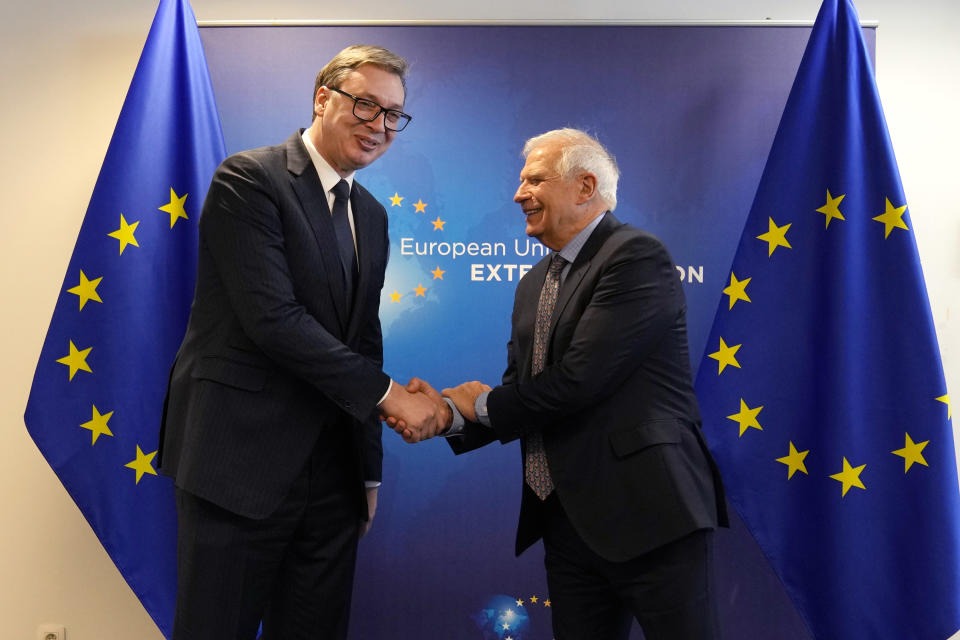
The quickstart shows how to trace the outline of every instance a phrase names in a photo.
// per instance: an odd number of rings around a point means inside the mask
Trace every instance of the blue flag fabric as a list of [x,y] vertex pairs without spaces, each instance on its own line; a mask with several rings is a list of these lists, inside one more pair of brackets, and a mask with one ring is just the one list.
[[729,275],[696,382],[703,409],[705,433],[720,466],[731,500],[766,555],[817,640],[944,639],[960,628],[960,504],[949,400],[911,222],[856,11],[848,0],[824,1],[793,85]]
[[27,429],[134,592],[165,635],[171,631],[176,585],[176,519],[171,480],[156,474],[154,461],[167,378],[186,325],[195,281],[199,211],[214,170],[226,155],[221,128],[195,18],[187,0],[161,0],[86,212],[38,363],[25,415]]

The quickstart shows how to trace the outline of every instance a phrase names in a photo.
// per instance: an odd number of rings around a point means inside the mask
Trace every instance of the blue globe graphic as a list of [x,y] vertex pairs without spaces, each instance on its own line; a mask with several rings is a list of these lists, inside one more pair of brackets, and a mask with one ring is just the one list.
[[483,608],[477,611],[472,617],[481,631],[483,640],[523,640],[529,629],[530,623],[529,617],[524,607],[517,604],[516,598],[506,595],[500,594],[491,597]]

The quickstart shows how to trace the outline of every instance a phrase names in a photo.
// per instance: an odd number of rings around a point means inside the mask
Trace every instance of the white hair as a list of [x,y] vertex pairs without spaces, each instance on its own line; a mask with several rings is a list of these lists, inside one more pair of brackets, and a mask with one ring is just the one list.
[[596,138],[581,130],[570,128],[563,128],[550,131],[531,138],[524,143],[523,152],[524,159],[536,149],[547,144],[556,143],[560,145],[561,156],[556,168],[563,178],[572,178],[577,171],[586,171],[595,175],[597,179],[597,190],[608,209],[612,211],[616,208],[619,171],[615,158]]

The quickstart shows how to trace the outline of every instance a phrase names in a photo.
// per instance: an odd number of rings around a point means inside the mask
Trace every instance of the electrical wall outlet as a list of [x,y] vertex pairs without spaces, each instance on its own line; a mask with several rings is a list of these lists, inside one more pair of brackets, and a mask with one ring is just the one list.
[[37,640],[65,640],[65,626],[61,624],[44,623],[38,626],[37,631]]

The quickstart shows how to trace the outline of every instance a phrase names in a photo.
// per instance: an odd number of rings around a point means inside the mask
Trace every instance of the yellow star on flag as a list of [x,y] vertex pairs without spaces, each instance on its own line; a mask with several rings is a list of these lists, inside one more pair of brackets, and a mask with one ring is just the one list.
[[121,225],[119,229],[108,234],[109,237],[116,238],[120,242],[119,254],[121,255],[126,247],[131,244],[136,247],[139,247],[136,239],[134,233],[140,221],[135,221],[132,225],[127,223],[123,215],[121,213]]
[[418,286],[414,290],[416,294],[416,297],[425,297],[425,293],[427,290],[426,288],[421,285],[423,284],[418,284]]
[[79,299],[79,310],[83,309],[87,301],[91,300],[102,303],[102,300],[97,293],[96,289],[103,278],[101,277],[89,281],[82,270],[80,272],[80,284],[67,290],[70,293],[77,295]]
[[153,467],[151,463],[157,452],[157,451],[145,455],[137,444],[136,449],[136,459],[123,466],[136,470],[136,477],[135,482],[137,485],[144,474],[158,475],[156,471]]
[[72,380],[77,371],[81,370],[92,373],[92,370],[86,362],[86,359],[93,347],[82,350],[78,350],[72,341],[69,341],[69,354],[55,361],[69,367],[69,380]]
[[843,461],[843,471],[839,473],[828,476],[842,483],[842,497],[844,497],[851,487],[857,487],[864,490],[866,489],[859,477],[866,465],[861,465],[853,468],[844,456]]
[[393,303],[399,302],[400,298],[402,298],[404,294],[400,294],[396,289],[392,294],[390,294],[391,299]]
[[738,280],[734,273],[731,271],[731,281],[729,286],[723,289],[722,293],[729,296],[729,309],[732,309],[735,303],[740,300],[751,302],[750,298],[745,291],[746,286],[748,285],[752,278],[747,278],[743,280]]
[[886,209],[883,213],[871,219],[883,223],[885,227],[885,239],[888,237],[894,228],[900,228],[906,230],[910,230],[902,218],[907,208],[906,204],[900,207],[894,207],[888,198],[885,198]]
[[908,433],[905,433],[905,446],[900,449],[892,451],[893,454],[904,458],[904,473],[906,473],[915,462],[925,466],[929,466],[922,455],[922,451],[930,441],[914,443]]
[[776,225],[772,217],[769,220],[769,231],[756,237],[769,245],[768,257],[772,256],[774,250],[778,247],[792,248],[785,236],[792,223],[789,223],[781,227]]
[[951,412],[950,399],[948,394],[943,395],[934,399],[947,405],[948,411],[948,420],[950,420],[952,416],[951,417]]
[[536,604],[538,601],[538,597],[534,595],[535,596],[531,596],[529,599],[531,603]]
[[729,365],[738,368],[742,368],[734,356],[743,344],[728,346],[721,336],[719,350],[707,356],[718,361],[718,376]]
[[438,217],[436,220],[432,221],[433,227],[434,225],[434,230],[444,230],[444,225],[446,221],[441,220],[438,215]]
[[544,606],[547,607],[551,607],[551,601],[548,599],[544,601]]
[[413,205],[416,213],[425,213],[425,209],[428,205],[422,202],[422,199],[418,199],[418,202]]
[[805,466],[804,461],[808,454],[809,450],[798,452],[791,440],[789,443],[789,453],[786,457],[777,458],[776,461],[788,466],[788,480],[791,479],[796,471],[800,471],[805,474],[808,474]]
[[761,406],[754,408],[749,408],[742,398],[740,400],[740,412],[726,417],[729,419],[739,423],[740,427],[739,432],[741,438],[748,428],[754,428],[760,430],[764,430],[757,420],[758,413],[765,407]]
[[825,224],[825,228],[828,228],[831,220],[835,218],[843,221],[845,219],[839,209],[839,204],[845,198],[845,193],[835,198],[832,197],[830,191],[827,189],[827,202],[815,211],[825,214],[826,218]]
[[518,599],[517,598],[516,603],[518,607],[522,607],[524,606],[524,602],[522,599]]
[[395,192],[394,196],[390,198],[391,204],[391,206],[401,206],[401,203],[404,198],[399,196],[397,192]]
[[440,269],[439,265],[433,270],[431,272],[433,276],[433,279],[439,279],[443,280],[443,275],[445,274],[445,270]]
[[185,194],[181,197],[176,194],[173,188],[170,188],[170,202],[157,208],[160,210],[169,213],[170,217],[170,228],[172,229],[178,219],[189,219],[184,208],[184,202],[189,194]]
[[83,428],[92,431],[92,440],[91,444],[94,445],[100,435],[114,436],[109,428],[108,423],[114,412],[113,411],[101,415],[94,404],[92,407],[92,416],[91,420],[80,425]]

